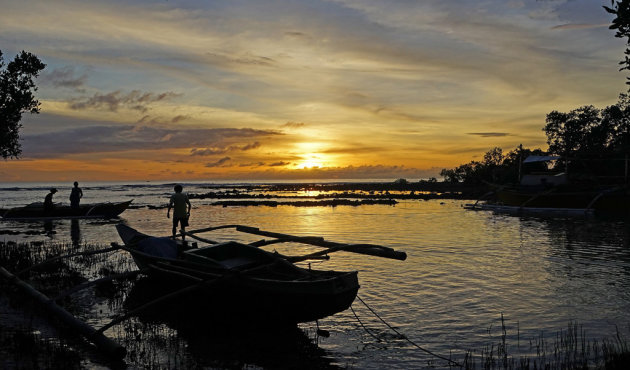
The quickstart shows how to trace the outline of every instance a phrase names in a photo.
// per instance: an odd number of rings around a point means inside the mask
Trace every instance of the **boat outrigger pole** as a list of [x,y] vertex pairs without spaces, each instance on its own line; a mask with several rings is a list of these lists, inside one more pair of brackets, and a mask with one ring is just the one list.
[[271,244],[290,242],[302,243],[325,248],[328,248],[323,251],[297,257],[287,257],[288,261],[295,262],[310,259],[320,259],[324,254],[340,251],[344,251],[399,260],[404,260],[408,257],[405,252],[395,250],[391,248],[379,245],[371,244],[355,244],[339,243],[325,240],[323,237],[315,236],[298,236],[267,231],[261,230],[259,228],[242,225],[223,225],[221,226],[211,227],[183,232],[180,234],[187,236],[212,244],[216,244],[216,242],[196,236],[196,234],[220,229],[233,228],[237,231],[274,238],[271,240],[261,240],[249,244],[258,247]]

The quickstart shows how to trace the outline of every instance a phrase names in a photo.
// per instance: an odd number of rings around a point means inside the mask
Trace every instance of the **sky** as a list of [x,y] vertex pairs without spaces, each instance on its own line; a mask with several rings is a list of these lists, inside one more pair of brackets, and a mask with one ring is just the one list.
[[18,1],[0,0],[0,47],[6,63],[22,50],[36,54],[47,66],[37,80],[41,114],[23,116],[21,159],[0,161],[0,182],[38,181],[177,180],[419,179],[439,176],[440,170],[481,159],[488,150],[499,146],[506,154],[521,144],[528,148],[548,148],[543,129],[547,113],[556,110],[565,112],[588,104],[601,108],[615,103],[620,93],[627,91],[626,75],[618,69],[626,43],[607,28],[613,17],[602,8],[610,0],[198,0]]

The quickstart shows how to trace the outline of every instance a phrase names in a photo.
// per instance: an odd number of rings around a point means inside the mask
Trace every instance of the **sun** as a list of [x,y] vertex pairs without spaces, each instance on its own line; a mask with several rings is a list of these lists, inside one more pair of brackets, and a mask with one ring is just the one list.
[[297,167],[307,169],[318,168],[323,166],[322,162],[320,161],[316,158],[308,158],[298,163]]

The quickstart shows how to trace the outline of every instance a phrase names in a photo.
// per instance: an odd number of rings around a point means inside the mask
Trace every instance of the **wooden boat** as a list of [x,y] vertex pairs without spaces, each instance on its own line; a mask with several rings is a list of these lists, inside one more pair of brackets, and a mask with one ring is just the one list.
[[612,213],[627,213],[630,209],[630,196],[626,189],[618,188],[610,188],[598,190],[576,190],[560,187],[542,190],[536,189],[504,189],[497,192],[497,198],[499,203],[504,205],[511,206],[533,208],[568,209],[582,209],[587,212],[590,211]]
[[[542,213],[546,210],[555,213],[577,213],[588,214],[593,213],[616,214],[626,214],[630,212],[630,192],[624,183],[620,184],[601,185],[597,179],[576,175],[570,177],[568,173],[549,170],[519,175],[520,180],[518,185],[499,185],[489,184],[496,189],[487,195],[494,195],[494,199],[488,199],[485,203],[479,204],[479,200],[469,209],[479,209],[483,205],[487,209],[498,211],[537,213]],[[530,156],[524,160],[522,164],[544,163],[561,159],[557,156]]]
[[68,205],[57,204],[52,211],[48,212],[44,211],[43,203],[40,202],[27,205],[28,206],[6,209],[0,209],[0,216],[4,219],[18,220],[21,219],[55,219],[78,218],[112,218],[116,217],[126,210],[133,200],[123,202],[113,203],[108,202],[104,203],[88,204],[83,204],[76,208],[72,208]]
[[[322,252],[296,257],[291,257],[265,251],[259,246],[282,242],[295,241],[328,247],[327,251],[361,249],[369,254],[390,253],[392,258],[404,259],[405,254],[383,247],[371,245],[351,245],[329,242],[321,238],[301,237],[266,232],[246,226],[228,225],[184,233],[199,240],[208,241],[210,245],[198,248],[190,248],[185,244],[170,238],[149,236],[120,223],[116,229],[125,245],[120,247],[132,255],[139,268],[158,281],[160,287],[175,284],[182,294],[167,303],[169,309],[180,309],[180,318],[195,313],[216,318],[236,317],[251,320],[264,320],[269,322],[292,324],[317,320],[345,310],[351,305],[357,294],[359,287],[357,270],[346,272],[314,270],[297,266],[293,262],[317,258],[322,259]],[[200,231],[214,230],[234,226],[240,231],[278,237],[272,240],[263,240],[248,244],[233,241],[218,243],[193,235]],[[371,253],[380,248],[379,252]]]

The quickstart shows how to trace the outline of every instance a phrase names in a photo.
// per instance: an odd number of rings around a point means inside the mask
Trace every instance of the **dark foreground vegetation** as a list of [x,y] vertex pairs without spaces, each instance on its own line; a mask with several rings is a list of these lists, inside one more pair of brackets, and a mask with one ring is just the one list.
[[[334,363],[334,355],[317,346],[317,333],[295,328],[280,332],[261,329],[241,329],[229,326],[224,329],[217,327],[207,331],[171,325],[160,319],[159,310],[151,314],[135,317],[117,326],[111,335],[128,349],[124,362],[106,359],[86,342],[62,327],[52,325],[47,321],[45,312],[14,291],[6,281],[0,281],[0,367],[21,369],[52,368],[75,369],[97,366],[115,368],[159,368],[180,369],[209,367],[216,368],[241,368],[253,365],[264,368],[340,369]],[[453,361],[465,369],[626,369],[630,364],[630,349],[626,338],[617,331],[611,338],[600,340],[589,339],[578,323],[570,323],[566,329],[558,332],[554,341],[544,337],[520,340],[514,346],[514,333],[510,333],[501,316],[501,327],[499,335],[490,337],[488,346],[479,350],[470,350],[460,358],[453,356]],[[52,298],[69,287],[88,280],[123,272],[133,267],[122,253],[113,258],[100,255],[83,256],[71,262],[62,260],[27,273],[23,278]],[[91,322],[107,322],[114,313],[123,311],[130,294],[141,280],[137,280],[112,281],[71,297],[64,298],[60,304],[77,316]],[[79,251],[104,249],[105,245],[74,245],[62,243],[28,243],[0,242],[0,265],[15,272],[54,256]],[[430,360],[428,366],[438,368],[450,367],[443,360]],[[404,343],[402,339],[393,336],[389,341]],[[459,368],[451,364],[450,368]]]

